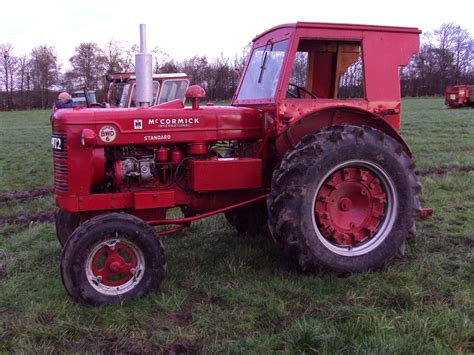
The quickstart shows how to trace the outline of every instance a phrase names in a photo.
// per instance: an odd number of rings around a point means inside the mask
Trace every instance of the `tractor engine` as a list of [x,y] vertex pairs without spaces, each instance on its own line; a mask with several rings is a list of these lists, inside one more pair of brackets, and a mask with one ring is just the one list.
[[[110,149],[107,155],[106,172],[105,176],[109,178],[110,182],[108,186],[112,186],[114,191],[121,190],[119,191],[129,190],[134,188],[155,187],[160,187],[169,186],[172,184],[178,184],[184,180],[187,174],[186,163],[193,159],[203,159],[216,158],[220,155],[212,149],[207,144],[201,143],[188,145],[186,150],[177,145],[171,146],[146,147],[135,145],[131,145],[115,147]],[[187,154],[185,157],[183,151]]]
[[156,175],[154,159],[154,154],[149,155],[137,156],[128,152],[123,152],[124,154],[121,160],[117,160],[115,164],[116,166],[114,170],[116,179],[116,185],[120,186],[122,180],[130,179],[131,180],[136,179],[140,182],[144,182],[152,180]]

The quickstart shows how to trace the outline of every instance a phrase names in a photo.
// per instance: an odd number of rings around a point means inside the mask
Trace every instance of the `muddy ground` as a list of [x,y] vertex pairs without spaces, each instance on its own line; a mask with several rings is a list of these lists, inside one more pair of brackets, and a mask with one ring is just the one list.
[[[43,211],[34,214],[20,213],[15,216],[2,218],[0,216],[0,225],[10,224],[9,225],[40,223],[50,223],[54,221],[54,211]],[[45,197],[53,193],[52,188],[36,188],[31,190],[19,192],[0,194],[0,203],[4,202],[15,201],[20,203],[31,199]],[[418,170],[414,173],[419,176],[442,175],[449,173],[467,172],[474,171],[474,166],[464,166],[460,167],[440,167]]]

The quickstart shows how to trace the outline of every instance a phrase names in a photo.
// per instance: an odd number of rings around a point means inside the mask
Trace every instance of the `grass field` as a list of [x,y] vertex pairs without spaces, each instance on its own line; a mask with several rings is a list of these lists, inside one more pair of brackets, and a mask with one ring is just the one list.
[[[299,275],[287,265],[272,242],[263,237],[249,240],[239,237],[221,215],[195,223],[181,234],[163,238],[169,267],[161,291],[137,300],[106,307],[85,307],[72,303],[62,285],[58,269],[60,250],[50,216],[55,207],[49,190],[52,186],[52,164],[49,137],[49,111],[0,113],[0,352],[159,352],[220,352],[243,353],[251,352],[320,353],[474,353],[473,315],[474,207],[474,109],[445,110],[441,99],[408,99],[403,102],[402,134],[412,148],[424,189],[421,198],[423,205],[434,208],[433,218],[417,222],[418,236],[409,242],[408,255],[384,270],[359,274],[343,278],[330,274],[315,276]],[[29,193],[13,195],[8,193],[25,191]]]

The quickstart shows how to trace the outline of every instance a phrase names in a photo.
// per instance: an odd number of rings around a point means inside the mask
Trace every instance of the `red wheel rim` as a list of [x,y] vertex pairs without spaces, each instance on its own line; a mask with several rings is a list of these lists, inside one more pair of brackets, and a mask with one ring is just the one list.
[[92,274],[100,279],[100,283],[106,286],[120,286],[125,284],[131,280],[137,267],[137,257],[134,251],[128,246],[121,243],[117,243],[114,245],[104,245],[92,256]]
[[387,205],[387,195],[383,185],[378,177],[369,169],[362,166],[346,166],[335,170],[327,177],[317,192],[314,210],[317,226],[322,236],[333,244],[344,247],[354,247],[367,240],[371,239],[377,232],[384,218]]

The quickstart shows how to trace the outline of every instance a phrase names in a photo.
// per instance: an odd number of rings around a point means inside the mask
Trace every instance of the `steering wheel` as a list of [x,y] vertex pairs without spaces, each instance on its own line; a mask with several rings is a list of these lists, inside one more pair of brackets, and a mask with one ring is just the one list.
[[88,107],[93,108],[104,108],[105,106],[105,105],[101,103],[93,102],[94,103],[90,103]]
[[301,94],[303,93],[308,94],[311,98],[316,99],[317,99],[317,96],[313,94],[313,93],[306,89],[293,83],[289,83],[289,88],[293,86],[296,90],[296,94],[293,92],[289,90],[287,90],[287,94],[292,97],[295,98],[304,98],[305,96]]

